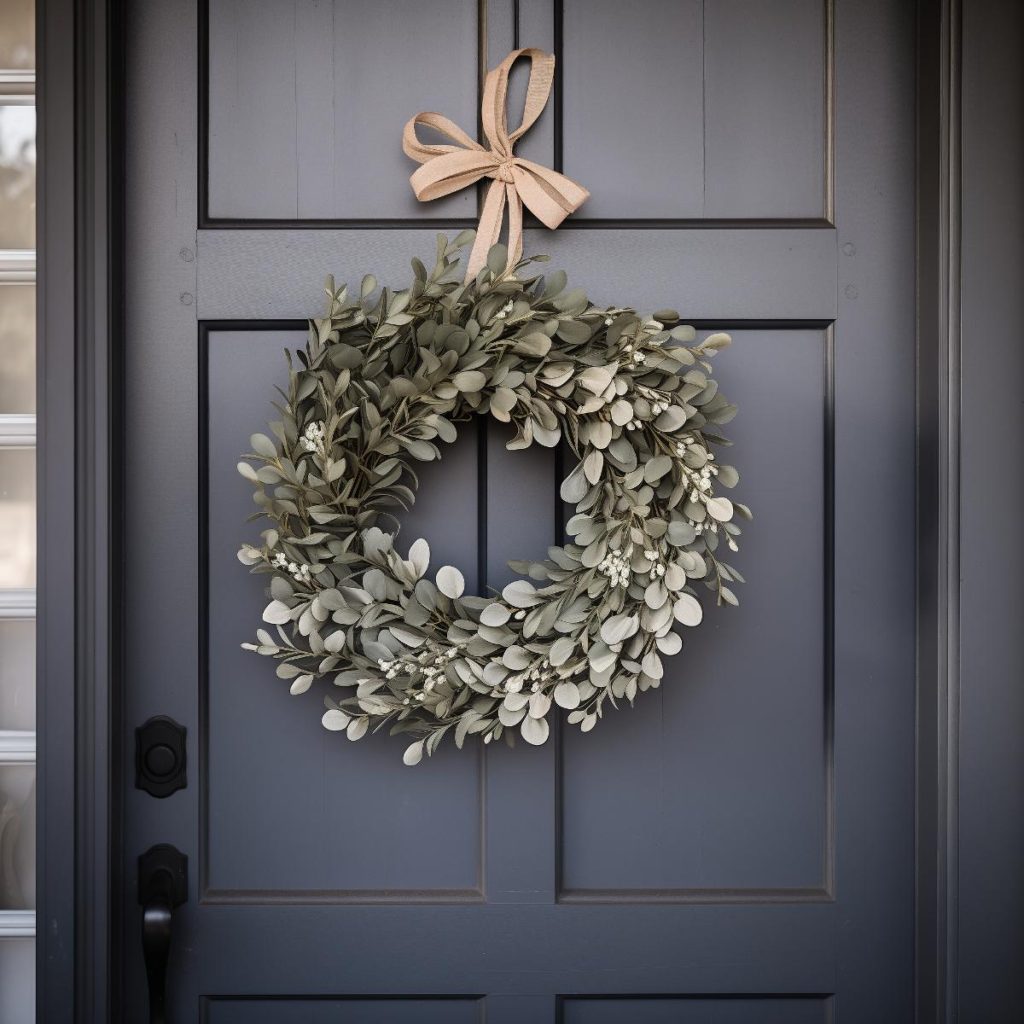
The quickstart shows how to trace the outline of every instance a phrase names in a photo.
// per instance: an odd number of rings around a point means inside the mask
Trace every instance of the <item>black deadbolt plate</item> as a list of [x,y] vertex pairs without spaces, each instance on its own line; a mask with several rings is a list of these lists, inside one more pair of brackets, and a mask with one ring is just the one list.
[[186,729],[167,716],[155,716],[136,729],[136,786],[155,797],[163,798],[186,786]]

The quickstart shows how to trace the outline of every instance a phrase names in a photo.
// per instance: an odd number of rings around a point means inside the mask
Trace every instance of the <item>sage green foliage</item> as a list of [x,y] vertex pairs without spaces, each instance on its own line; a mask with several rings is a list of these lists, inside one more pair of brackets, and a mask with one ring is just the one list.
[[[683,645],[673,625],[697,626],[703,615],[695,587],[702,582],[720,603],[737,603],[729,584],[743,577],[718,556],[740,532],[735,520],[751,513],[717,492],[738,482],[737,471],[716,461],[713,449],[727,443],[717,432],[737,411],[720,393],[707,360],[730,339],[718,333],[699,343],[671,310],[646,318],[627,308],[597,308],[578,290],[567,290],[564,271],[533,277],[535,257],[506,272],[504,247],[496,246],[474,282],[461,283],[458,253],[473,237],[468,231],[450,243],[440,235],[433,271],[414,258],[412,286],[396,293],[365,277],[358,298],[328,280],[329,315],[311,322],[306,347],[293,355],[271,437],[257,434],[238,471],[254,484],[257,515],[274,523],[238,558],[271,580],[263,628],[245,648],[277,660],[277,673],[297,695],[325,676],[348,696],[327,697],[323,725],[354,740],[385,725],[414,739],[404,754],[408,765],[433,752],[449,731],[460,748],[469,735],[544,743],[553,704],[568,711],[568,721],[590,731],[607,709],[661,683],[664,659]],[[439,442],[454,442],[458,424],[478,414],[490,415],[516,430],[508,449],[567,442],[579,461],[562,485],[562,498],[577,508],[567,527],[572,542],[550,548],[544,561],[511,563],[523,576],[492,597],[466,596],[461,571],[445,565],[430,574],[428,544],[419,539],[403,554],[395,548],[395,513],[412,505],[417,484],[415,464],[440,458]]]

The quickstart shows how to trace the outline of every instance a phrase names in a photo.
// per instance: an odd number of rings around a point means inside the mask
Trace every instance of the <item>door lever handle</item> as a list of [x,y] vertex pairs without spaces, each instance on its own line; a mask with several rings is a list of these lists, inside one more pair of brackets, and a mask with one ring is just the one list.
[[152,847],[139,857],[138,872],[138,897],[143,909],[142,920],[142,942],[149,997],[149,1024],[166,1024],[167,1005],[166,978],[172,934],[173,910],[187,901],[187,857],[170,844],[160,844]]

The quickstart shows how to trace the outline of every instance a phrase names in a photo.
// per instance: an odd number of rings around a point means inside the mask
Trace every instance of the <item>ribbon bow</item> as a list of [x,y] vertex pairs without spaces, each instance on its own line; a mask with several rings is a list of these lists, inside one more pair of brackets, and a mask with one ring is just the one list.
[[[409,178],[417,199],[424,202],[452,194],[486,177],[491,178],[467,268],[466,281],[472,280],[484,264],[490,248],[498,241],[506,203],[509,209],[508,269],[522,257],[522,218],[524,205],[546,226],[553,230],[588,198],[590,192],[562,174],[513,154],[514,143],[533,125],[545,107],[553,82],[555,57],[536,48],[514,50],[486,76],[482,106],[482,128],[490,148],[485,149],[448,118],[436,112],[422,112],[408,121],[403,132],[403,152],[422,165]],[[506,108],[509,73],[517,58],[529,57],[531,66],[522,122],[513,132],[508,132]],[[418,125],[429,127],[452,139],[455,144],[428,145],[420,141],[415,132]]]

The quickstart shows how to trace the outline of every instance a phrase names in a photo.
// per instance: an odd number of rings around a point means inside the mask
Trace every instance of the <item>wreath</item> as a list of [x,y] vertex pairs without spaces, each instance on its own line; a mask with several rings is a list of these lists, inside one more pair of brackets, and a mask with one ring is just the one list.
[[[710,376],[709,358],[731,341],[719,332],[699,342],[671,309],[646,317],[629,308],[595,306],[558,270],[541,277],[532,267],[546,257],[511,260],[501,244],[490,248],[484,266],[468,281],[459,280],[459,253],[474,235],[467,231],[451,242],[439,235],[434,268],[412,259],[414,280],[406,290],[379,289],[372,275],[364,279],[357,299],[327,279],[328,315],[311,321],[306,346],[287,355],[289,372],[269,435],[255,434],[238,471],[254,485],[255,517],[272,520],[258,544],[244,544],[238,559],[271,580],[263,627],[244,648],[274,659],[292,694],[306,693],[316,678],[326,678],[349,695],[325,698],[324,726],[356,740],[383,726],[414,739],[403,754],[406,765],[434,752],[449,731],[460,749],[468,736],[544,744],[554,704],[568,712],[568,721],[589,732],[607,710],[661,684],[664,657],[678,653],[684,641],[673,625],[696,627],[703,618],[696,585],[708,587],[718,603],[738,603],[730,584],[743,577],[719,555],[737,550],[738,519],[751,513],[719,492],[738,483],[738,473],[714,455],[728,441],[717,432],[736,412]],[[575,505],[566,543],[550,547],[544,560],[509,563],[522,577],[491,596],[468,596],[460,569],[446,565],[431,571],[429,544],[418,538],[403,553],[396,545],[401,510],[412,507],[417,486],[416,463],[437,460],[462,422],[486,414],[515,430],[507,449],[567,444],[577,462],[560,487],[562,500]]]

